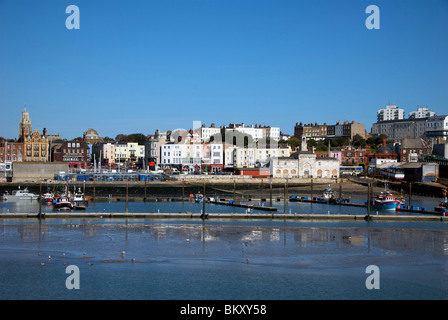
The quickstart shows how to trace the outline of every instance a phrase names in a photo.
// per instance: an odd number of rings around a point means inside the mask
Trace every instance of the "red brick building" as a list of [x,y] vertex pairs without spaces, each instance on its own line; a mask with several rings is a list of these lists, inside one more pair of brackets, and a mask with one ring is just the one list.
[[367,145],[365,149],[356,149],[355,147],[351,146],[343,146],[341,149],[341,165],[345,166],[350,165],[356,165],[356,166],[360,165],[367,166],[369,161],[370,147],[368,146]]
[[86,141],[77,141],[73,140],[71,141],[65,141],[61,144],[60,148],[53,152],[53,161],[60,161],[69,163],[69,168],[75,169],[85,169],[89,161],[89,157],[90,149]]
[[0,143],[0,162],[4,163],[5,162],[21,162],[23,161],[24,151],[23,153],[24,148],[24,144],[21,142],[9,142],[5,140],[1,140]]

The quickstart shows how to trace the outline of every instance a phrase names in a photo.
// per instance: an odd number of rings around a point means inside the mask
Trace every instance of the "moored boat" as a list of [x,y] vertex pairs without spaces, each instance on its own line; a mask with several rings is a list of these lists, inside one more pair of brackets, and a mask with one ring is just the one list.
[[200,193],[199,193],[195,195],[195,202],[199,203],[203,202],[203,195]]
[[372,206],[373,210],[386,211],[395,211],[400,208],[400,203],[393,194],[387,191],[384,191],[377,195],[373,201]]
[[323,193],[323,198],[327,200],[333,199],[334,197],[334,193],[331,187],[330,186],[324,190]]
[[434,209],[436,212],[440,212],[443,216],[448,216],[448,196],[447,198],[448,192],[446,188],[445,190],[444,188],[443,193],[444,198],[439,202],[439,206],[434,208]]
[[29,192],[27,188],[26,188],[22,190],[21,191],[20,186],[18,190],[14,190],[10,195],[7,191],[3,196],[3,199],[6,200],[35,200],[39,198],[39,195],[34,194]]
[[85,210],[88,203],[88,201],[85,197],[84,193],[79,189],[77,192],[75,192],[73,199],[73,209],[78,210]]
[[64,208],[68,209],[72,209],[73,207],[72,201],[71,203],[69,199],[69,198],[65,196],[60,196],[62,197],[56,197],[54,200],[54,207],[60,209]]
[[54,198],[54,194],[53,194],[49,192],[48,192],[44,194],[43,197],[43,201],[48,203],[52,203]]

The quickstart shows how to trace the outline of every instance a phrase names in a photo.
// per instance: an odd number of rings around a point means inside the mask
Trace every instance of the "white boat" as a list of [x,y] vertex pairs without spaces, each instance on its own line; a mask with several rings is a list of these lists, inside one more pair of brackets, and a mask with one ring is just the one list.
[[67,208],[69,209],[73,208],[73,206],[72,202],[70,202],[69,198],[65,196],[63,196],[55,198],[54,203],[54,207],[59,209],[63,208]]
[[330,186],[324,190],[323,195],[324,199],[328,199],[327,200],[335,198],[334,197],[334,193]]
[[88,205],[88,201],[85,197],[84,193],[79,189],[77,193],[76,191],[73,198],[73,208],[79,210],[87,209],[86,208],[87,203]]
[[44,194],[43,197],[43,201],[48,203],[52,203],[54,198],[54,195],[52,193],[48,192]]
[[35,200],[39,198],[39,195],[34,194],[29,192],[27,188],[26,188],[23,190],[22,191],[19,186],[19,189],[20,190],[14,190],[11,195],[7,192],[3,195],[3,199],[6,200]]

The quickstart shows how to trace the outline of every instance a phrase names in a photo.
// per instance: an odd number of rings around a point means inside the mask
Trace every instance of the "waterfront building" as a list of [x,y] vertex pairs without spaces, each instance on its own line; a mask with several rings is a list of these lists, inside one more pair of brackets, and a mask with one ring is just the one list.
[[390,120],[397,120],[404,119],[404,109],[399,108],[395,105],[387,105],[385,109],[379,109],[377,112],[377,120],[378,122]]
[[12,162],[22,162],[23,160],[23,143],[19,142],[9,142],[6,140],[1,140],[0,143],[0,161],[1,163]]
[[201,141],[204,143],[206,143],[210,141],[210,137],[215,136],[213,135],[219,134],[221,133],[221,129],[220,127],[216,127],[214,123],[212,123],[210,127],[207,128],[204,123],[203,125],[202,123],[201,130]]
[[176,168],[176,169],[191,173],[196,172],[220,172],[223,168],[223,144],[219,143],[202,144],[198,143],[175,143],[172,142],[161,145],[161,160],[160,164],[162,168]]
[[367,162],[369,167],[374,167],[375,169],[377,165],[385,163],[398,162],[398,157],[399,159],[398,153],[394,152],[393,148],[389,147],[386,143],[386,139],[383,139],[383,143],[381,147],[374,153],[367,154],[368,158]]
[[432,149],[428,142],[421,138],[403,138],[400,144],[397,144],[398,151],[399,157],[400,162],[404,163],[409,162],[418,162],[418,158],[427,155],[431,155]]
[[276,178],[295,178],[299,177],[298,172],[298,162],[296,158],[290,157],[279,157],[275,158],[271,158],[269,165],[270,173],[271,177]]
[[343,146],[341,149],[341,164],[344,165],[355,165],[357,166],[362,165],[366,166],[368,162],[368,156],[370,153],[370,147],[368,146],[367,145],[365,149],[359,149],[352,146]]
[[115,162],[119,163],[126,162],[138,162],[143,161],[145,154],[145,145],[140,145],[136,142],[128,142],[124,143],[116,144],[114,148],[115,158]]
[[37,129],[30,135],[25,134],[26,129],[23,129],[22,137],[23,143],[23,161],[28,162],[47,162],[49,155],[49,143],[47,137],[47,132],[44,127],[42,136]]
[[249,168],[262,167],[269,163],[270,158],[276,157],[288,157],[291,153],[291,148],[288,146],[282,146],[270,148],[265,146],[259,147],[247,147],[247,148],[226,144],[225,147],[225,153],[224,151],[225,159],[224,164],[226,169],[239,168]]
[[448,115],[442,115],[438,116],[433,116],[427,119],[425,126],[425,134],[428,140],[432,140],[436,143],[441,143],[447,141],[448,133]]
[[[103,164],[111,165],[115,165],[116,161],[115,154],[115,144],[113,143],[95,143],[92,147],[92,155],[93,153],[97,154],[97,156],[102,158],[106,162]],[[95,159],[93,160],[97,160],[99,159]]]
[[306,150],[303,150],[292,153],[291,157],[274,157],[270,159],[269,165],[271,176],[274,178],[335,178],[339,176],[339,161],[335,158],[317,158],[316,154]]
[[78,170],[81,169],[86,169],[89,162],[90,153],[90,149],[87,142],[80,140],[73,140],[69,141],[63,141],[60,147],[53,152],[53,161],[60,162],[67,162],[70,169]]

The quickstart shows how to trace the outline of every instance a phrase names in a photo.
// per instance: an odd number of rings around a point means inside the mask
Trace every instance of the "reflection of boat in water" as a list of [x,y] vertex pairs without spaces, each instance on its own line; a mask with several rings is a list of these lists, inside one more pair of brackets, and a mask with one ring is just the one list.
[[443,216],[448,216],[448,191],[447,189],[443,189],[443,196],[444,198],[439,202],[439,206],[434,208],[434,209],[436,212],[440,212]]
[[400,208],[400,203],[393,194],[387,191],[384,191],[377,195],[373,201],[372,205],[373,209],[383,211],[395,211]]
[[39,195],[34,194],[29,192],[27,188],[26,188],[23,190],[20,189],[20,186],[19,189],[12,192],[12,194],[8,194],[8,192],[5,192],[4,196],[3,194],[3,199],[6,200],[35,200],[39,198]]

